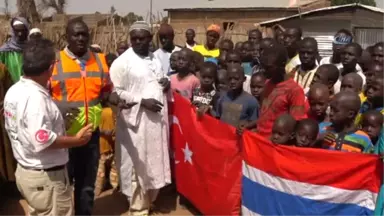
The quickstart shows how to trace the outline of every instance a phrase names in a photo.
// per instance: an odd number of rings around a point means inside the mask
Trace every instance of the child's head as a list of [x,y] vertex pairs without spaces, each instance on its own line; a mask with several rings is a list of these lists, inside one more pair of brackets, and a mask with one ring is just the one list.
[[227,53],[225,52],[221,52],[218,58],[217,57],[218,63],[218,67],[219,69],[223,69],[226,68],[226,57]]
[[383,126],[383,114],[380,113],[380,111],[374,110],[369,110],[363,114],[361,123],[362,129],[362,130],[368,134],[370,138],[373,142],[377,141]]
[[371,62],[369,66],[368,65],[368,69],[365,73],[366,78],[366,82],[367,86],[370,86],[373,82],[374,81],[375,75],[380,73],[382,74],[384,73],[383,66],[383,65],[377,62]]
[[264,73],[268,79],[279,79],[286,74],[285,70],[286,62],[287,64],[288,55],[285,47],[279,44],[276,44],[266,49],[265,49],[261,55],[261,64],[264,69],[265,69],[265,73]]
[[122,54],[128,49],[129,49],[129,45],[127,41],[120,41],[117,46],[117,50],[116,50],[118,55],[120,56]]
[[326,115],[326,111],[328,107],[329,103],[329,90],[327,86],[323,84],[318,83],[316,84],[311,85],[310,89],[308,93],[308,100],[310,107],[310,114],[315,117],[318,118],[322,118]]
[[226,69],[222,69],[218,70],[217,78],[216,89],[220,92],[225,92],[229,90],[229,88],[228,73]]
[[260,56],[263,52],[263,51],[275,45],[276,44],[278,43],[272,38],[263,38],[260,42]]
[[356,73],[350,73],[346,75],[345,75],[342,80],[341,83],[340,91],[348,91],[352,92],[359,93],[362,91],[363,84],[363,80],[361,76]]
[[344,68],[353,69],[355,68],[358,61],[361,57],[362,53],[362,48],[359,44],[355,43],[349,43],[351,44],[347,44],[343,50],[341,56],[341,61],[343,65]]
[[193,55],[191,50],[187,48],[184,48],[179,51],[178,58],[176,66],[176,71],[180,74],[187,74],[191,72],[192,72],[193,58],[192,54]]
[[340,73],[338,69],[335,65],[331,64],[326,64],[319,66],[313,78],[311,85],[318,83],[319,83],[323,84],[327,86],[329,90],[333,89],[334,84],[336,83],[339,77],[339,73]]
[[117,55],[113,54],[114,53],[110,53],[105,56],[106,60],[106,62],[109,68],[110,68],[115,59],[117,59]]
[[229,39],[225,39],[221,41],[219,46],[220,52],[221,53],[226,53],[233,50],[234,49],[234,45],[232,41]]
[[248,41],[250,41],[252,43],[256,43],[260,42],[260,41],[262,38],[262,32],[258,29],[253,29],[249,31],[248,34]]
[[236,64],[241,65],[241,56],[239,52],[233,51],[231,51],[227,53],[226,58],[226,65],[227,69],[228,67]]
[[376,108],[379,107],[383,107],[383,99],[384,95],[383,90],[384,92],[383,85],[383,74],[377,73],[374,80],[370,86],[368,86],[367,91],[367,98],[368,102],[372,104],[372,106]]
[[278,117],[275,121],[272,128],[272,134],[270,138],[271,141],[276,144],[288,145],[292,145],[295,135],[296,120],[290,115],[288,114],[283,114]]
[[296,127],[296,134],[295,132],[296,138],[296,146],[301,147],[315,147],[315,143],[319,132],[319,127],[318,122],[312,119],[306,119],[299,121]]
[[200,70],[201,65],[204,63],[204,56],[200,53],[196,51],[193,51],[193,62],[195,70],[195,72],[201,71]]
[[330,121],[334,127],[341,128],[343,128],[349,124],[354,122],[355,118],[359,111],[361,104],[360,99],[357,93],[346,91],[344,92],[340,92],[333,97],[331,102],[330,105],[330,111],[329,118],[330,116]]
[[384,49],[383,42],[379,42],[374,45],[372,55],[372,59],[376,62],[377,62],[382,65],[384,62]]
[[265,86],[266,78],[263,73],[256,73],[252,75],[250,84],[251,94],[260,101],[260,98],[264,90]]
[[243,45],[243,42],[237,42],[235,45],[235,46],[234,50],[240,53],[241,53]]
[[244,70],[242,66],[238,64],[234,64],[236,65],[231,65],[227,68],[229,85],[230,91],[236,92],[244,90],[243,89],[243,83],[245,82],[246,78],[244,74]]
[[180,54],[180,51],[176,51],[172,53],[170,57],[170,66],[171,70],[176,70],[177,66],[178,59]]
[[252,56],[253,62],[259,61],[260,55],[260,43],[254,43],[253,46],[253,51]]
[[242,62],[251,62],[253,58],[252,58],[254,50],[254,47],[252,42],[248,41],[246,41],[245,43],[244,41],[242,48],[243,48],[242,50],[242,54],[241,52],[242,56],[241,56],[242,58]]
[[201,89],[207,91],[211,91],[214,86],[215,82],[216,84],[217,72],[217,65],[212,62],[204,62],[201,67],[200,74],[200,83]]

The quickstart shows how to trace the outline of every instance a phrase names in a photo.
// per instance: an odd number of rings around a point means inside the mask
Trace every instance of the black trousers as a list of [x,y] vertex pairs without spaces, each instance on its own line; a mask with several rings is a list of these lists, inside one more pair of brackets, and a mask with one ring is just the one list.
[[74,199],[75,215],[91,215],[92,213],[94,202],[94,196],[95,184],[97,173],[99,158],[100,157],[99,142],[100,132],[98,130],[93,133],[90,141],[85,145],[81,147],[73,148],[69,150],[69,162],[68,166],[69,176],[72,181],[74,181]]

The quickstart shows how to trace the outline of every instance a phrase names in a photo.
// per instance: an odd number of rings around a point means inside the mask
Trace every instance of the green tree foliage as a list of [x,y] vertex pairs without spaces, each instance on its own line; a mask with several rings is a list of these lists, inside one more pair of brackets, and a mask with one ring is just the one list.
[[124,15],[123,21],[124,19],[124,23],[130,25],[137,21],[142,21],[144,20],[143,17],[136,14],[132,12],[129,12],[125,17]]
[[358,3],[371,6],[376,6],[376,4],[375,0],[331,0],[331,6],[340,5],[350,4],[354,3]]

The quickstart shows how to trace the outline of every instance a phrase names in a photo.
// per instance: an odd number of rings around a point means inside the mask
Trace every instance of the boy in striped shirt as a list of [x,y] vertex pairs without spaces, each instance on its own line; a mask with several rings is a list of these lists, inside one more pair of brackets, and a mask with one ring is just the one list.
[[369,153],[373,153],[373,146],[371,141],[368,135],[363,131],[357,129],[354,123],[355,118],[359,111],[360,105],[360,100],[359,96],[355,93],[351,92],[341,92],[336,94],[332,100],[330,106],[330,119],[331,123],[321,130],[321,137],[323,137],[322,143],[322,147],[326,149],[333,150],[349,152]]

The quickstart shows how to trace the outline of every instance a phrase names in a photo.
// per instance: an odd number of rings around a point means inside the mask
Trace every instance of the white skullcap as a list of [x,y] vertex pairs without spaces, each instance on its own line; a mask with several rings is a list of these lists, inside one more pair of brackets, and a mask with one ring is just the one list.
[[29,35],[36,34],[34,33],[38,33],[42,34],[41,30],[38,28],[34,28],[30,30]]
[[137,22],[133,23],[129,29],[129,33],[133,31],[134,30],[143,30],[147,31],[151,33],[151,29],[149,24],[147,22],[143,21],[135,21]]
[[101,49],[101,47],[97,44],[92,44],[91,47],[94,48]]
[[23,25],[24,25],[23,22],[19,21],[20,20],[15,20],[12,25],[12,26]]

